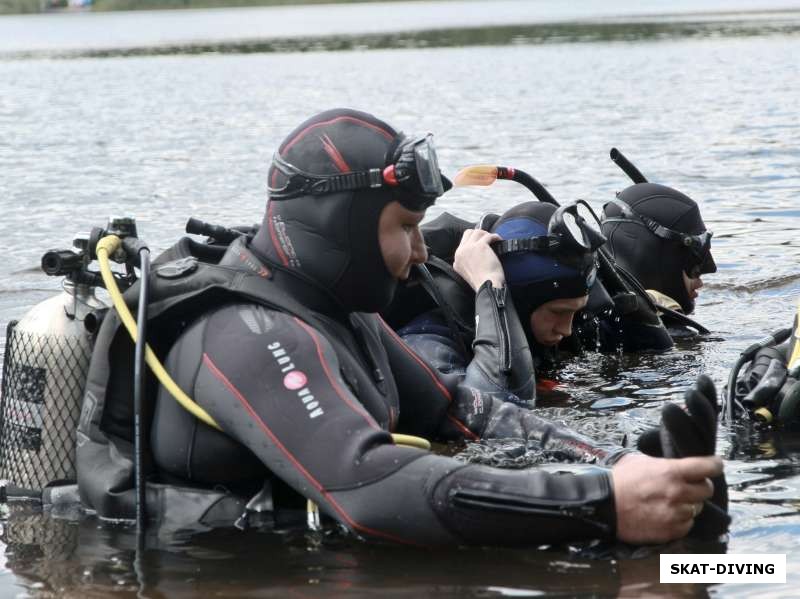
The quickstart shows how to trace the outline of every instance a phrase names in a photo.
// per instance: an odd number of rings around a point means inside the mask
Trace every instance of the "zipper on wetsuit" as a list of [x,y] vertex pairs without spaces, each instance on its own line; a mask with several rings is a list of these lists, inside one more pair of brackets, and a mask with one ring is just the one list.
[[509,336],[506,306],[507,296],[507,287],[496,288],[490,284],[490,288],[494,299],[494,312],[500,336],[500,369],[502,373],[507,374],[511,371],[510,354],[510,341]]
[[607,534],[610,530],[609,524],[597,520],[598,511],[595,506],[570,500],[549,500],[542,498],[532,498],[528,500],[514,497],[502,497],[490,492],[483,492],[476,490],[462,490],[451,492],[450,497],[453,506],[468,509],[495,511],[533,516],[542,516],[552,518],[567,518],[582,521],[601,530]]
[[454,506],[469,508],[482,508],[502,511],[540,515],[561,516],[583,519],[591,518],[596,515],[597,511],[593,505],[580,504],[570,500],[548,500],[541,498],[534,501],[509,497],[501,497],[491,493],[486,493],[474,490],[467,491],[461,490],[452,493],[452,502]]

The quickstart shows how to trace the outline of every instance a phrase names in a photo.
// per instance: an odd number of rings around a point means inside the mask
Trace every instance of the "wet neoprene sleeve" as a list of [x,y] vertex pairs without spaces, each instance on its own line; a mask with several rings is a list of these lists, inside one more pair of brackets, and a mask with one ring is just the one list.
[[[507,471],[464,463],[417,449],[395,446],[389,433],[378,425],[341,374],[336,349],[321,332],[300,319],[257,306],[240,304],[223,307],[194,323],[171,349],[167,365],[175,377],[216,420],[229,437],[244,446],[275,475],[320,506],[322,511],[363,536],[419,545],[463,544],[528,545],[614,536],[615,512],[609,471],[600,468],[585,474],[555,474],[537,470]],[[393,365],[386,382],[398,385],[401,414],[407,410],[433,428],[442,426],[450,407],[446,389],[427,366],[405,348],[391,342],[387,350]],[[188,459],[187,448],[167,448],[154,454],[160,466],[172,457],[174,465]],[[414,396],[406,403],[408,377],[414,368],[428,368],[424,379],[412,387]],[[168,419],[156,416],[153,436],[177,434]],[[157,410],[174,400],[160,392]],[[235,473],[238,461],[227,465]],[[395,363],[407,371],[394,371]]]
[[[440,434],[449,438],[464,436],[473,439],[511,438],[526,439],[558,459],[601,464],[612,464],[628,451],[614,444],[597,442],[566,427],[537,416],[531,409],[534,404],[534,370],[528,345],[512,302],[504,300],[504,288],[498,291],[488,281],[479,289],[475,299],[477,328],[473,347],[474,355],[469,362],[443,326],[423,326],[404,329],[401,347],[410,346],[419,359],[435,369],[448,394],[446,418],[449,428],[436,430],[416,428],[422,420],[418,417],[408,425],[424,436]],[[422,371],[413,372],[410,366],[403,364],[404,352],[397,350],[386,338],[385,343],[395,371],[410,373],[397,379],[401,389],[409,381],[407,392],[410,396],[426,377]]]
[[476,332],[472,347],[474,356],[466,371],[468,385],[482,389],[486,388],[498,391],[507,391],[523,401],[530,401],[532,406],[535,399],[535,372],[530,349],[507,287],[496,288],[487,280],[478,290],[475,297]]

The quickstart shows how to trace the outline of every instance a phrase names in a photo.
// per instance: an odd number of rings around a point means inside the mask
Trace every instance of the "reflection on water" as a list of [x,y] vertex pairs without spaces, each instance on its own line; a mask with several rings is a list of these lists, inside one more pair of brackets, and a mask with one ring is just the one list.
[[[177,55],[152,58],[0,61],[0,348],[4,343],[4,324],[57,290],[57,281],[45,279],[35,270],[44,249],[68,246],[74,234],[100,224],[107,213],[136,215],[140,230],[157,250],[177,237],[189,215],[228,225],[257,221],[263,208],[266,164],[280,139],[310,113],[339,104],[373,111],[407,131],[434,130],[446,173],[470,163],[506,163],[532,172],[562,201],[584,197],[596,208],[628,183],[608,158],[608,148],[618,145],[650,179],[683,189],[700,202],[706,223],[714,230],[714,253],[720,269],[702,290],[696,319],[714,332],[706,339],[686,339],[668,354],[647,356],[585,355],[566,360],[559,375],[561,387],[541,401],[542,412],[595,436],[630,440],[656,422],[662,401],[678,399],[700,371],[722,382],[740,350],[770,330],[790,323],[800,289],[797,196],[800,185],[797,108],[799,43],[794,18],[782,15],[757,21],[684,19],[667,23],[502,27],[480,32],[444,32],[443,36],[473,35],[495,46],[380,51]],[[201,533],[148,538],[146,551],[138,556],[132,530],[16,506],[3,523],[1,597],[25,592],[41,596],[136,596],[248,596],[425,595],[476,597],[547,594],[706,596],[706,588],[657,585],[658,557],[652,550],[610,546],[509,551],[471,549],[432,553],[365,545],[330,531],[320,537],[300,530]],[[720,429],[718,446],[727,459],[734,522],[727,550],[740,553],[769,551],[789,554],[789,589],[799,584],[800,437],[796,433],[736,427]],[[500,213],[528,196],[516,186],[499,184],[490,190],[459,190],[444,196],[429,217],[448,209],[471,219],[489,207]],[[470,446],[463,456],[518,468],[547,459],[524,445],[507,444]],[[770,588],[726,585],[711,590],[724,596],[781,595]],[[661,550],[709,552],[722,550],[689,542]]]
[[[707,597],[702,585],[657,585],[659,555],[651,550],[603,544],[580,547],[570,550],[455,549],[447,551],[424,551],[391,546],[367,545],[347,539],[334,529],[315,534],[301,530],[218,530],[206,533],[177,533],[168,538],[148,537],[144,550],[138,549],[135,534],[130,528],[98,523],[90,519],[65,519],[26,505],[14,505],[3,532],[6,565],[20,577],[20,586],[37,597],[92,596],[194,597],[198,596],[253,597],[389,596],[394,597],[466,597],[579,595],[641,597],[643,592],[665,597]],[[721,552],[723,545],[682,541],[663,548],[672,552]]]

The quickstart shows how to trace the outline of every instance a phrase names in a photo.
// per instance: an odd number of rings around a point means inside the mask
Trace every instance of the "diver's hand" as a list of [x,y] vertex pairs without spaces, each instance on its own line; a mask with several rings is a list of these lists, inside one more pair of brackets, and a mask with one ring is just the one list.
[[640,454],[630,454],[623,457],[611,470],[617,522],[617,538],[625,542],[637,544],[650,543],[663,543],[685,536],[693,526],[704,502],[712,496],[714,488],[710,479],[722,475],[724,462],[716,456],[669,459],[654,458]]
[[476,292],[487,280],[491,282],[493,287],[500,288],[505,285],[505,275],[499,259],[490,244],[501,239],[498,235],[477,229],[468,229],[464,233],[455,254],[453,268],[471,287]]
[[[717,395],[715,387],[710,378],[705,375],[700,375],[694,385],[685,395],[686,411],[673,403],[666,403],[662,409],[662,422],[660,428],[650,430],[641,435],[637,443],[639,450],[648,455],[669,458],[682,458],[696,456],[711,456],[715,455],[718,412]],[[713,538],[725,533],[731,521],[728,515],[728,497],[727,482],[722,472],[713,478],[714,492],[691,531],[692,536],[704,538]]]

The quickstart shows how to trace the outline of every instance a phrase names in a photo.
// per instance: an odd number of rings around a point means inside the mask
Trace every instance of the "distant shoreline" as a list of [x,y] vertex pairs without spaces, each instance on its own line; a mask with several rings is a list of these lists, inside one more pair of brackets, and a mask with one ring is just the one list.
[[[84,10],[90,10],[96,12],[142,10],[163,10],[217,8],[282,6],[321,4],[341,4],[375,2],[387,2],[393,0],[94,0],[92,7]],[[23,14],[40,13],[42,4],[41,0],[0,0],[0,14]]]
[[279,53],[461,47],[470,46],[535,45],[557,43],[623,42],[644,40],[659,41],[684,38],[725,38],[773,35],[800,36],[800,19],[787,22],[733,21],[708,21],[698,20],[670,22],[615,22],[593,23],[568,22],[486,27],[473,27],[365,34],[344,34],[238,40],[181,43],[113,48],[91,48],[50,51],[40,50],[0,53],[0,59],[30,59],[43,58],[58,59],[160,56],[169,55]]

